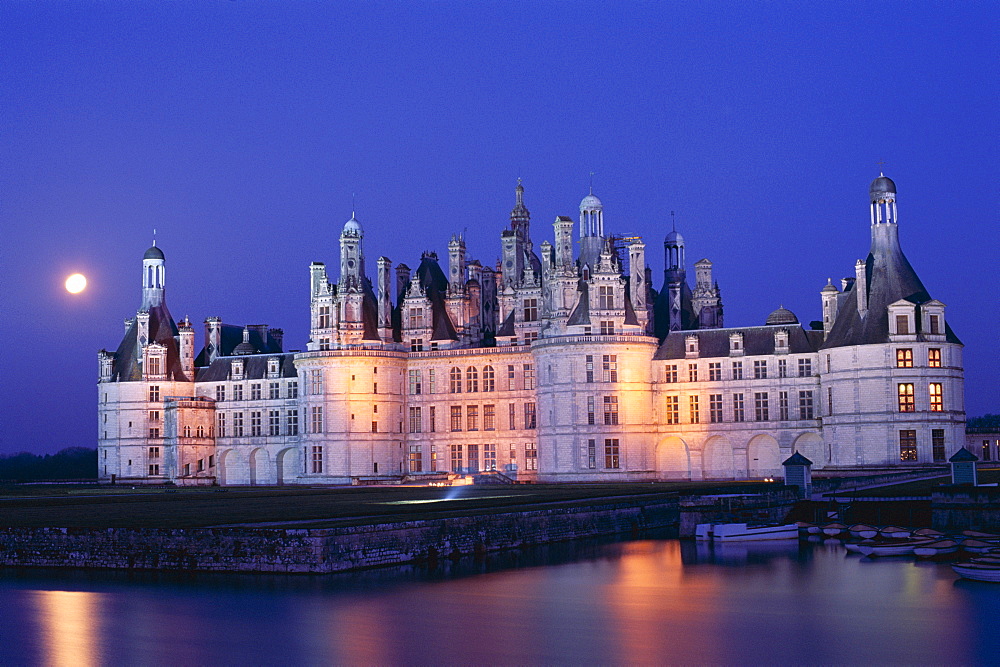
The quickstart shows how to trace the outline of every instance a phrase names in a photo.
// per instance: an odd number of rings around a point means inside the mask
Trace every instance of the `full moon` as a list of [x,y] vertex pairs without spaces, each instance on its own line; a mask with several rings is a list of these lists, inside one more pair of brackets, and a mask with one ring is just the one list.
[[69,276],[65,282],[65,287],[68,292],[75,294],[82,292],[86,288],[87,280],[84,275],[78,273]]

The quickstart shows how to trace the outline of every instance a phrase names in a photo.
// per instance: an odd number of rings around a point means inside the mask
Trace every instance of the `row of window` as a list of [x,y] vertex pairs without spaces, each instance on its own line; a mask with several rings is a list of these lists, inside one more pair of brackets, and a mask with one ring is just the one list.
[[267,410],[267,423],[264,422],[264,411],[249,411],[249,422],[245,421],[245,412],[239,411],[230,413],[220,412],[216,414],[216,427],[219,437],[259,437],[264,435],[273,436],[285,435],[290,436],[299,435],[299,413],[297,409],[285,410],[284,420],[280,410]]
[[[773,412],[771,398],[769,392],[753,392],[750,416],[756,421],[771,421],[776,413],[778,421],[786,421],[792,419],[815,419],[814,394],[812,390],[797,391],[797,405],[790,402],[796,398],[787,391],[778,391],[777,412]],[[744,393],[739,392],[730,394],[731,422],[745,422],[748,417],[747,401]],[[666,396],[665,401],[664,422],[669,425],[681,424],[681,396]],[[708,394],[708,422],[713,423],[725,422],[723,394]],[[702,422],[702,404],[701,397],[697,395],[689,395],[686,402],[688,423],[697,424]],[[605,424],[617,423],[617,414],[613,415],[614,422],[608,422],[607,405],[605,411]],[[591,404],[588,398],[588,411]]]
[[[897,383],[898,412],[916,412],[914,383]],[[942,383],[928,383],[929,410],[933,412],[939,412],[943,411],[943,387]]]
[[[664,368],[663,382],[674,383],[681,381],[696,382],[700,381],[699,364],[695,363],[688,363],[684,370],[687,374],[683,375],[679,364],[667,364]],[[752,379],[767,379],[769,375],[768,359],[761,359],[752,361]],[[723,381],[723,362],[708,362],[708,381]],[[796,371],[798,377],[810,377],[812,373],[812,360],[808,358],[798,358]],[[730,362],[729,380],[744,380],[744,360]],[[787,359],[777,359],[777,378],[790,377]]]
[[[497,370],[491,365],[487,365],[480,369],[474,366],[468,366],[464,371],[459,367],[451,368],[448,375],[448,393],[456,394],[463,393],[493,392],[498,390]],[[530,390],[537,388],[534,364],[521,364],[521,382],[517,383],[517,364],[506,364],[506,373],[499,378],[500,389],[513,390],[521,389]],[[408,395],[438,394],[436,369],[409,369],[408,374]]]
[[[905,462],[918,462],[919,460],[917,441],[917,434],[916,430],[901,430],[899,433],[899,443],[900,461]],[[931,452],[933,462],[945,462],[945,433],[944,429],[931,429]]]
[[[230,378],[233,380],[242,380],[244,375],[245,367],[243,359],[235,359],[231,361],[230,372]],[[280,371],[280,360],[276,357],[272,357],[267,360],[267,373],[269,377],[279,375]]]
[[[231,395],[227,395],[227,386],[221,384],[216,386],[215,393],[216,402],[224,402],[228,399],[234,401],[243,401],[246,395],[243,384],[233,384]],[[274,381],[267,383],[267,399],[274,400],[282,398],[281,393],[281,382]],[[249,400],[263,400],[263,383],[255,382],[249,384]],[[285,398],[292,399],[298,398],[298,380],[290,380],[285,383]]]
[[[494,443],[480,444],[455,444],[449,446],[450,471],[458,473],[474,473],[483,470],[498,470],[498,445]],[[306,467],[312,474],[323,474],[323,445],[313,445],[306,450]],[[414,473],[423,472],[424,461],[421,444],[409,445],[407,462],[409,472]],[[535,443],[525,443],[524,448],[524,469],[529,470],[537,470],[537,451]],[[434,472],[439,471],[438,451],[436,445],[430,445],[429,471]],[[517,445],[512,443],[507,457],[508,465],[514,470],[517,465]],[[378,473],[378,463],[373,463],[373,472]]]
[[[913,348],[898,348],[896,351],[896,367],[901,368],[912,368],[914,364]],[[941,367],[942,363],[941,348],[929,348],[928,352],[927,367]]]

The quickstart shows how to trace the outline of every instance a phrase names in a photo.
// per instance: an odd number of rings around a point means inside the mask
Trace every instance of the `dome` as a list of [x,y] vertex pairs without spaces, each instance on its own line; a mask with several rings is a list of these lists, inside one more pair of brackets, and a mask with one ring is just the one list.
[[153,244],[145,253],[143,259],[146,260],[151,259],[160,260],[164,260],[164,255],[160,249]]
[[591,209],[603,209],[603,205],[600,199],[591,193],[582,200],[579,207],[581,211]]
[[682,235],[675,230],[673,230],[667,234],[665,238],[665,244],[672,245],[684,245],[684,239]]
[[362,231],[360,224],[352,214],[352,218],[345,223],[343,229],[343,233],[347,234],[348,233],[352,234],[361,235]]
[[766,325],[777,325],[798,324],[799,322],[796,316],[791,311],[781,306],[777,310],[773,311],[766,319]]
[[876,201],[885,198],[884,195],[891,194],[894,200],[896,189],[895,183],[889,178],[882,175],[873,180],[870,186],[870,197],[872,201]]
[[233,355],[251,355],[255,353],[255,349],[253,345],[247,341],[244,341],[237,345],[233,350]]

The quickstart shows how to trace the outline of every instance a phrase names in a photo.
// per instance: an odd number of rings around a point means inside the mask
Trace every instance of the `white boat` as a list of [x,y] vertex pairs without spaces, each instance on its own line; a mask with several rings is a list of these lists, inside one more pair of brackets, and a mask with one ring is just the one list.
[[925,537],[932,538],[940,540],[945,538],[944,532],[929,528],[923,528],[915,531],[911,534],[915,537]]
[[823,533],[829,536],[835,536],[839,535],[847,530],[847,526],[840,523],[834,522],[825,525],[821,527]]
[[982,538],[991,539],[1000,539],[1000,534],[990,533],[972,530],[962,530],[962,535],[969,537],[977,538],[984,539]]
[[713,526],[712,524],[697,524],[695,536],[696,541],[711,541],[713,536],[712,530]]
[[864,539],[871,539],[878,535],[878,530],[876,527],[865,524],[856,524],[849,527],[849,531],[852,536]]
[[974,563],[964,562],[952,564],[952,569],[963,578],[978,581],[1000,583],[1000,564]]
[[[696,539],[702,540],[707,539],[717,542],[751,541],[785,539],[798,539],[798,529],[797,524],[750,526],[744,523],[734,523],[732,524],[716,524],[712,525],[700,524],[696,527]],[[703,530],[703,526],[709,527]],[[703,538],[702,535],[709,535]]]
[[887,526],[882,528],[881,528],[879,532],[882,537],[893,539],[900,539],[907,538],[911,536],[912,531],[908,529],[895,526]]
[[886,542],[862,546],[860,550],[864,555],[874,557],[901,556],[914,554],[915,548],[925,546],[931,542],[931,540],[907,540],[903,541],[890,543]]
[[961,547],[956,541],[948,539],[944,539],[931,542],[927,544],[915,547],[913,551],[914,555],[926,558],[944,554],[955,553]]
[[845,542],[843,545],[848,552],[853,553],[862,553],[861,548],[865,546],[872,546],[876,544],[873,539],[865,539],[859,542]]
[[996,542],[992,541],[989,542],[977,539],[966,539],[961,544],[961,548],[966,551],[973,553],[987,553],[998,546]]

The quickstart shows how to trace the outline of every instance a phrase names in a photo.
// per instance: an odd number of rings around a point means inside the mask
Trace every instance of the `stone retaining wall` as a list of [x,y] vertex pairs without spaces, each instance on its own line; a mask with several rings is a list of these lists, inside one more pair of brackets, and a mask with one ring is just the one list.
[[442,518],[349,527],[314,529],[234,527],[230,528],[164,529],[111,528],[101,529],[43,528],[0,528],[0,565],[13,566],[71,567],[147,570],[185,570],[242,572],[323,573],[391,565],[604,535],[629,534],[637,536],[642,530],[675,526],[679,520],[677,499],[630,499],[584,507],[565,507],[485,515]]

